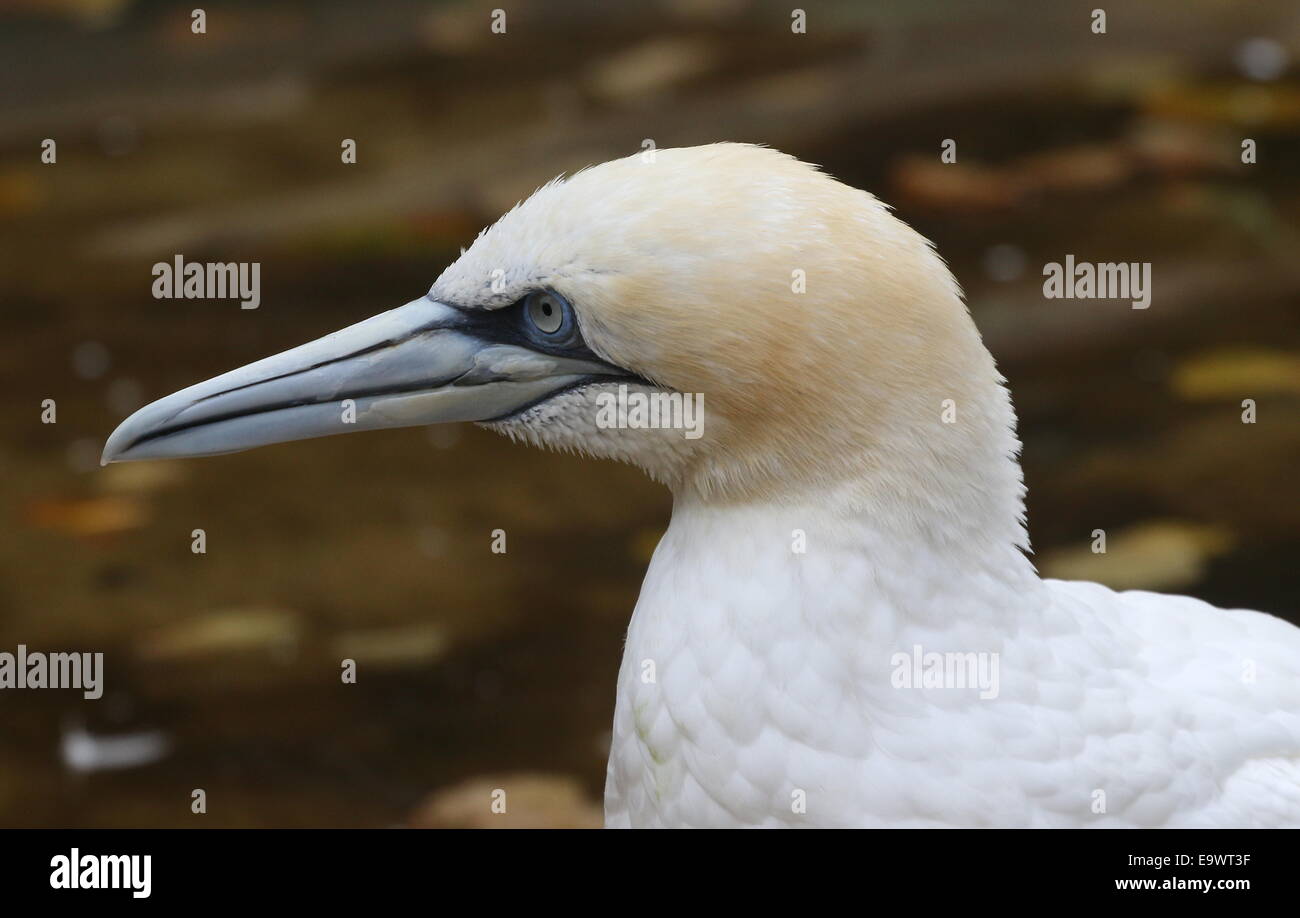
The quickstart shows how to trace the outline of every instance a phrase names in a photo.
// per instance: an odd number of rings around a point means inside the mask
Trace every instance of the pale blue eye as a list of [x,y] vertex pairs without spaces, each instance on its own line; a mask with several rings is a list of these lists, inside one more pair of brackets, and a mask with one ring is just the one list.
[[551,291],[538,291],[528,295],[524,305],[524,312],[528,321],[536,331],[546,336],[555,336],[560,334],[566,329],[569,306],[563,299]]

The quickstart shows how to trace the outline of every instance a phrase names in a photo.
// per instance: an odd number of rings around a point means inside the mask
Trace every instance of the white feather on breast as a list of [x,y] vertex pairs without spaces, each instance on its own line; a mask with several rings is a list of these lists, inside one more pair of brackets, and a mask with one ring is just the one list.
[[[1300,630],[1262,613],[1220,610],[1193,599],[1137,592],[1118,594],[1096,584],[1040,581],[1018,551],[991,568],[958,556],[927,557],[878,534],[864,521],[830,520],[815,510],[678,511],[653,560],[631,625],[619,682],[606,800],[610,826],[1184,826],[1300,824],[1300,793],[1295,780],[1300,741]],[[996,697],[981,698],[978,688],[896,686],[896,653],[926,651],[997,655],[999,676]],[[793,528],[806,529],[807,553],[790,550]]]

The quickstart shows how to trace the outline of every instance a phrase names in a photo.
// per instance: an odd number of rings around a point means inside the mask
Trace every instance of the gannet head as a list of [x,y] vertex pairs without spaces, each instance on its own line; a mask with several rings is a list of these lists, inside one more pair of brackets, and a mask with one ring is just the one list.
[[[724,143],[632,155],[547,184],[492,225],[438,278],[426,296],[315,341],[172,394],[134,413],[108,438],[104,462],[226,453],[277,442],[378,428],[472,420],[533,443],[632,462],[683,494],[707,500],[798,499],[814,494],[865,509],[893,508],[900,524],[934,513],[970,517],[972,526],[1002,526],[1019,543],[1021,490],[1010,402],[947,269],[928,243],[872,197],[780,152],[750,145]],[[681,429],[602,426],[599,412],[621,385],[633,393],[672,392],[703,396],[703,436]]]

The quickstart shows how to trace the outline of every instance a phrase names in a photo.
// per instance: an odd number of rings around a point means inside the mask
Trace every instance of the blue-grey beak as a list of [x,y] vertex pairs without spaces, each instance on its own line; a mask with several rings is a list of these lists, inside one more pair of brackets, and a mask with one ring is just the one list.
[[550,354],[515,340],[492,340],[482,334],[484,323],[468,313],[425,297],[305,344],[182,390],[145,406],[122,422],[106,442],[101,462],[213,455],[240,451],[263,445],[357,431],[447,422],[496,420],[517,413],[562,390],[599,378],[625,374],[590,354]]

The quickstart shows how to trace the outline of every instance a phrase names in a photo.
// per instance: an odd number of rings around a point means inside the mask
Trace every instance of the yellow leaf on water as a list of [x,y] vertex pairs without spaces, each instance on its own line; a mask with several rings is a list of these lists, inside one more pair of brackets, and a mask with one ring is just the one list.
[[1152,520],[1107,535],[1105,553],[1094,553],[1092,541],[1080,545],[1047,552],[1038,558],[1038,566],[1044,576],[1058,579],[1095,581],[1115,589],[1176,590],[1193,585],[1202,578],[1207,563],[1213,558],[1230,550],[1235,540],[1231,532],[1223,527],[1173,520]]
[[298,615],[280,609],[251,607],[215,611],[160,628],[144,635],[137,645],[141,657],[155,661],[173,661],[211,655],[268,651],[277,655],[295,648],[300,637],[301,625]]
[[562,775],[520,773],[516,774],[472,778],[454,786],[440,789],[420,804],[409,819],[409,825],[416,828],[600,828],[604,822],[601,805],[589,798],[575,778]]
[[34,501],[27,505],[25,516],[30,525],[75,536],[92,537],[116,534],[143,526],[148,517],[147,509],[142,503],[130,497],[118,496],[104,496],[91,498],[45,499]]
[[680,37],[653,39],[613,54],[597,62],[589,71],[589,80],[595,92],[608,100],[625,101],[663,91],[708,71],[713,65],[715,54],[712,44],[702,39]]
[[1231,83],[1209,84],[1189,84],[1171,83],[1155,86],[1142,98],[1142,107],[1148,113],[1161,117],[1192,121],[1216,122],[1234,125],[1266,126],[1278,128],[1292,127],[1300,122],[1300,88],[1280,82],[1269,85]]
[[18,216],[38,210],[45,198],[42,187],[32,175],[27,172],[0,173],[0,214]]
[[433,624],[417,623],[412,625],[345,632],[335,636],[333,642],[334,656],[357,660],[359,664],[381,668],[395,668],[434,660],[441,656],[448,643],[442,628]]
[[1204,353],[1183,362],[1175,371],[1172,378],[1173,390],[1182,398],[1188,400],[1238,399],[1271,394],[1300,394],[1300,355],[1259,348],[1233,348]]

